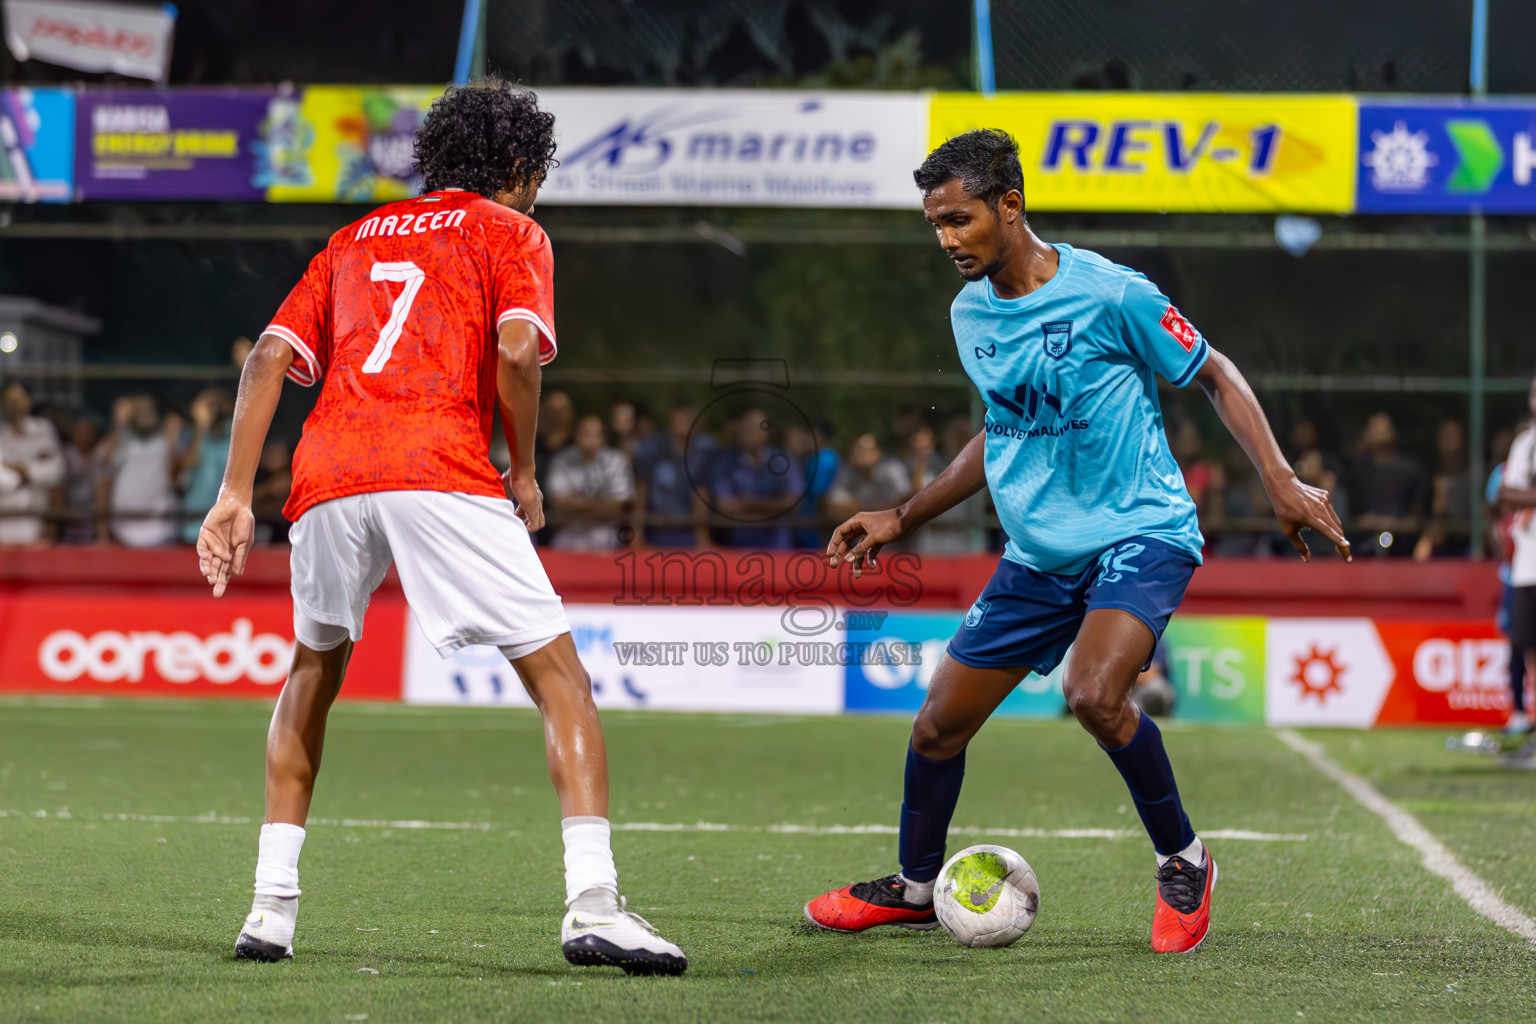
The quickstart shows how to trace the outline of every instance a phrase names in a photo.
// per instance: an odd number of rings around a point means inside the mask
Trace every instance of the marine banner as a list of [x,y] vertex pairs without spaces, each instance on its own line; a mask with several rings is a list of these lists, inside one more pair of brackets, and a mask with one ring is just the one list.
[[1024,168],[1026,207],[1039,210],[1150,212],[1348,212],[1354,203],[1356,106],[1352,96],[1247,95],[1076,92],[1003,94],[991,99],[968,93],[935,94],[930,114],[930,146],[974,128],[1003,128],[1019,141]]
[[555,89],[539,90],[540,105],[554,114],[559,163],[541,192],[541,202],[626,205],[694,205],[917,208],[921,203],[911,175],[926,153],[929,98],[921,94],[747,90]]
[[270,107],[277,94],[271,90],[91,90],[80,95],[76,121],[76,178],[83,200],[195,200],[260,201],[267,195],[260,171],[267,148],[265,136]]

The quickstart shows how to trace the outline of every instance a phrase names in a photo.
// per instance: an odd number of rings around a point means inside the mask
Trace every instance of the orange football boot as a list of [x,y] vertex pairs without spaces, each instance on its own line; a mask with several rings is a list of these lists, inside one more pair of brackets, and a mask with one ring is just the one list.
[[859,883],[821,895],[805,905],[805,916],[814,924],[829,930],[844,932],[860,932],[880,925],[892,925],[919,930],[929,930],[937,927],[938,923],[932,901],[919,904],[908,903],[904,898],[905,885],[898,873],[877,880]]
[[1210,928],[1210,896],[1217,888],[1217,862],[1206,848],[1206,862],[1198,868],[1182,857],[1170,857],[1157,871],[1157,910],[1152,917],[1152,949],[1159,953],[1193,953],[1206,941],[1206,933]]
[[1198,867],[1177,856],[1170,858],[1158,871],[1158,888],[1151,940],[1153,951],[1187,953],[1198,948],[1206,937],[1209,927],[1211,898],[1217,878],[1218,871],[1208,847],[1205,851],[1205,864]]

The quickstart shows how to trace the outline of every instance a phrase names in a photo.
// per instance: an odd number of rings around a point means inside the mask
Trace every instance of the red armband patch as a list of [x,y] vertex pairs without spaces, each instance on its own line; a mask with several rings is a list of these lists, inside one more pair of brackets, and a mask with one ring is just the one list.
[[1163,315],[1160,321],[1161,326],[1181,345],[1186,352],[1192,352],[1198,340],[1198,335],[1195,329],[1177,310],[1174,306],[1170,305]]

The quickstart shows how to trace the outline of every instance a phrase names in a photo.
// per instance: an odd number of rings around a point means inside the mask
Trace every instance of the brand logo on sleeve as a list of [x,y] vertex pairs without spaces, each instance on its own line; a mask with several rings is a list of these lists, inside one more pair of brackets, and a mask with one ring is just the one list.
[[1174,306],[1170,305],[1164,313],[1160,321],[1161,326],[1177,341],[1186,352],[1192,352],[1198,340],[1198,334],[1195,329],[1179,312]]

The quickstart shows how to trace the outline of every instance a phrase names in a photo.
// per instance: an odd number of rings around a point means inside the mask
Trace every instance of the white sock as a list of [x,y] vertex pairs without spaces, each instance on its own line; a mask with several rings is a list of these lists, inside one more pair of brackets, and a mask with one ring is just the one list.
[[564,844],[565,880],[568,906],[585,891],[595,888],[603,888],[617,894],[617,876],[610,844],[611,829],[607,818],[595,816],[575,816],[562,819],[561,825]]
[[909,903],[920,905],[931,901],[935,884],[935,880],[924,882],[913,881],[902,873],[901,877],[904,887],[904,900]]
[[255,894],[295,899],[299,894],[297,863],[305,837],[305,829],[299,826],[281,823],[268,823],[261,826],[258,860],[255,877]]
[[1157,858],[1159,867],[1163,866],[1172,856],[1178,856],[1197,867],[1203,866],[1204,860],[1204,846],[1197,836],[1188,846],[1172,855],[1164,855],[1158,854]]

